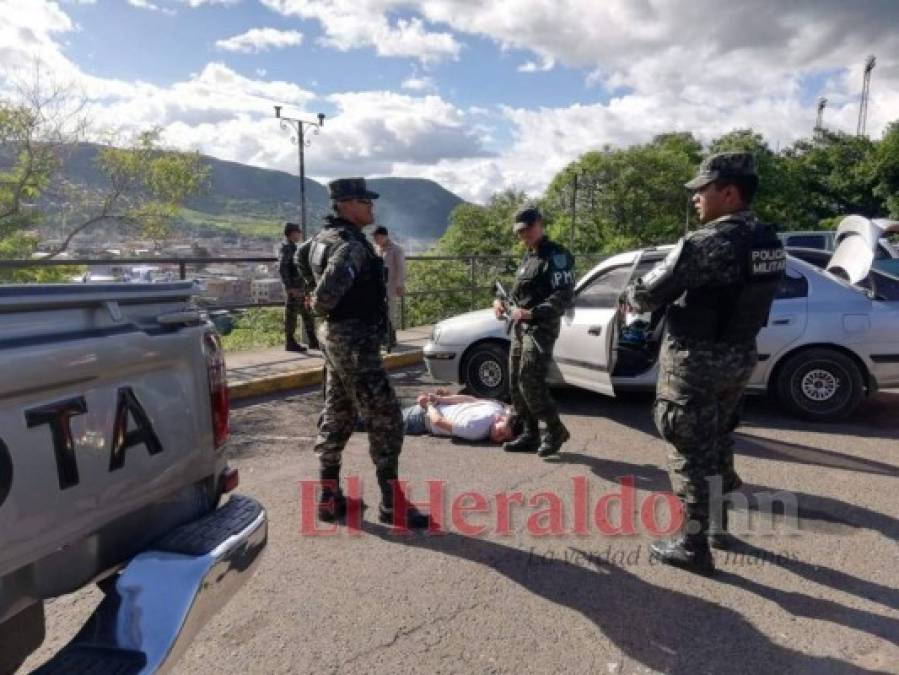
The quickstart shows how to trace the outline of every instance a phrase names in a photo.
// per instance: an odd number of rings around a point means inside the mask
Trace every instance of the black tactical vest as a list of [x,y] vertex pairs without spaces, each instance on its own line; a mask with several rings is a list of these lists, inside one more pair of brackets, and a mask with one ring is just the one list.
[[341,242],[349,242],[354,240],[363,244],[367,254],[365,266],[354,278],[353,284],[327,316],[327,320],[333,322],[351,319],[355,319],[374,326],[382,326],[386,321],[387,314],[386,289],[386,273],[382,259],[378,256],[369,242],[361,235],[357,236],[350,230],[351,224],[341,224],[340,219],[334,219],[317,235],[310,249],[310,264],[317,282],[321,277],[327,265],[332,250]]
[[672,337],[701,340],[729,344],[755,341],[759,331],[767,324],[770,308],[786,268],[786,253],[772,226],[757,221],[753,224],[730,223],[719,233],[730,240],[743,267],[741,282],[719,286],[705,286],[689,290],[668,310],[668,331]]

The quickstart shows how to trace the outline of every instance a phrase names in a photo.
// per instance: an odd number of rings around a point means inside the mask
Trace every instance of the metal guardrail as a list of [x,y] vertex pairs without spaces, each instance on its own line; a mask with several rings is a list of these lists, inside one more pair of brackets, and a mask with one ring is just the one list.
[[[439,264],[443,266],[443,277],[452,276],[461,281],[456,285],[437,287],[409,287],[400,299],[401,328],[405,328],[410,311],[423,302],[438,295],[465,297],[452,303],[455,310],[466,311],[478,308],[480,298],[492,290],[492,281],[498,278],[509,280],[513,277],[519,258],[515,254],[501,255],[431,256],[412,255],[406,257],[407,266]],[[186,280],[190,272],[209,265],[276,264],[279,259],[274,256],[239,257],[151,257],[5,260],[0,259],[0,271],[36,268],[69,267],[112,267],[145,265],[162,266],[177,266],[179,279]],[[282,306],[284,302],[240,303],[204,303],[208,310],[230,310]],[[600,254],[575,254],[577,266],[582,273],[588,269],[583,266],[587,261],[591,267],[606,256]],[[414,281],[427,284],[430,274],[419,274]],[[418,317],[418,322],[435,320],[442,317]]]

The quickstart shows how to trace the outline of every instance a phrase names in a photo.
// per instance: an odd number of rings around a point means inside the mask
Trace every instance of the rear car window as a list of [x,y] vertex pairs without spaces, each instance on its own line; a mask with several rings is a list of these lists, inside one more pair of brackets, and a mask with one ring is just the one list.
[[822,235],[792,235],[787,237],[786,238],[786,245],[794,247],[826,249],[826,238]]
[[624,265],[602,272],[583,289],[579,292],[575,300],[575,307],[592,308],[600,308],[611,307],[617,304],[620,295],[630,278],[631,265]]
[[783,279],[775,295],[775,299],[786,299],[807,297],[808,293],[808,283],[806,278],[800,274],[794,276],[789,272]]

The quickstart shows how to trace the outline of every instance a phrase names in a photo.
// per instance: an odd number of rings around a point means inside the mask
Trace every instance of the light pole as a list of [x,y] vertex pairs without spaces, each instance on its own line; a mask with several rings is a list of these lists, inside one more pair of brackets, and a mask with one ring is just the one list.
[[282,129],[292,131],[296,136],[291,136],[291,140],[298,148],[298,156],[300,191],[300,224],[303,240],[307,240],[307,231],[305,189],[304,147],[311,144],[311,138],[307,139],[305,135],[307,130],[305,127],[312,127],[313,134],[317,135],[324,122],[325,116],[322,112],[317,114],[317,121],[286,117],[281,115],[281,106],[274,106],[275,118],[279,120]]

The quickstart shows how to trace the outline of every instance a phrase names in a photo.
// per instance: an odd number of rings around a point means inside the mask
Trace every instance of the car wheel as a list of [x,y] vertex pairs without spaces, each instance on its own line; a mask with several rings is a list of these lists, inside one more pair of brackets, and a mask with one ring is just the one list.
[[466,358],[463,370],[463,382],[474,395],[481,398],[504,399],[508,398],[509,379],[508,372],[508,348],[494,343],[484,343],[473,348]]
[[780,370],[776,384],[779,399],[799,416],[816,421],[827,421],[843,419],[852,413],[862,400],[864,393],[864,382],[859,368],[851,358],[835,350],[824,348],[812,348],[793,355],[785,362]]

